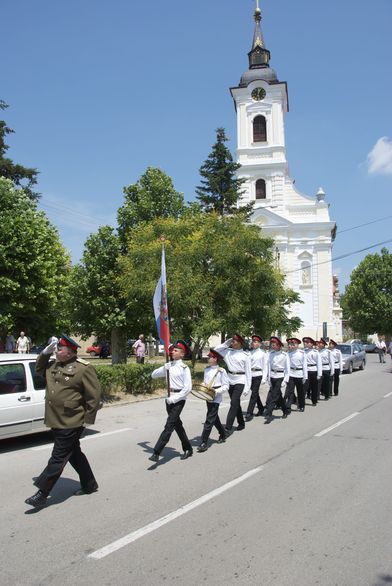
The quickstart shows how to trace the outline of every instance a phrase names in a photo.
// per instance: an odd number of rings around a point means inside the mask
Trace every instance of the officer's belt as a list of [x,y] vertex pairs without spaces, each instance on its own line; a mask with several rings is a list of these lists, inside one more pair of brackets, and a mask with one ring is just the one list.
[[182,391],[182,389],[170,389],[171,392],[177,393]]
[[242,371],[240,372],[227,371],[231,374],[234,375],[242,375],[246,373]]
[[278,373],[282,373],[285,371],[283,370],[278,370],[272,369],[271,368],[272,372]]
[[260,368],[254,368],[250,370],[252,370],[252,372],[262,372],[262,369]]
[[221,387],[221,385],[216,386],[212,387],[214,389],[222,388]]
[[302,371],[303,369],[303,367],[299,368],[293,367],[291,367],[291,370]]

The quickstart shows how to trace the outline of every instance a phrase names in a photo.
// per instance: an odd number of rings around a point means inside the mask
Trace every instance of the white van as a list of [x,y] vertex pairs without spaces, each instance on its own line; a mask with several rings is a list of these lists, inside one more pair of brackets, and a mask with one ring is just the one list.
[[0,439],[9,438],[49,430],[44,424],[45,390],[45,381],[44,377],[37,375],[35,371],[36,355],[30,354],[0,354]]

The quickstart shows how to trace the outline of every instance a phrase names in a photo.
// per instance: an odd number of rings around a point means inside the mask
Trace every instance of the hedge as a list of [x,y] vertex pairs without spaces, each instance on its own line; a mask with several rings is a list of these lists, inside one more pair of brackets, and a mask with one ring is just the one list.
[[123,392],[135,395],[146,393],[151,393],[158,388],[162,388],[165,384],[164,379],[151,379],[151,373],[158,366],[151,364],[119,364],[117,365],[99,365],[95,367],[102,389],[103,395],[109,395],[118,392]]

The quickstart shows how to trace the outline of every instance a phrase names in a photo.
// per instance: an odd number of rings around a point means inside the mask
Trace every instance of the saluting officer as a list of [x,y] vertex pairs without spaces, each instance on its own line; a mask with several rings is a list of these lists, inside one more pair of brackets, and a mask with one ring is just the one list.
[[329,343],[329,348],[331,352],[334,366],[334,370],[332,371],[333,375],[333,392],[336,397],[339,393],[339,389],[340,375],[343,370],[343,363],[342,352],[337,347],[337,343],[331,339]]
[[227,340],[222,344],[217,346],[215,349],[223,358],[228,368],[230,404],[230,408],[227,416],[225,429],[226,435],[231,435],[234,420],[237,416],[238,425],[237,430],[244,430],[245,424],[241,406],[241,396],[243,392],[245,396],[249,393],[251,385],[251,368],[249,355],[243,349],[245,342],[244,338],[236,333],[233,337]]
[[270,387],[268,394],[264,413],[266,417],[264,424],[270,424],[273,418],[273,410],[279,406],[282,410],[284,419],[290,412],[285,403],[282,393],[282,387],[289,381],[290,365],[287,353],[282,351],[283,342],[277,337],[274,336],[270,338],[270,347],[268,371],[268,380]]
[[155,462],[159,462],[159,455],[170,439],[172,432],[175,430],[182,444],[183,453],[179,459],[184,460],[193,455],[193,450],[182,423],[180,416],[185,404],[186,399],[192,388],[191,374],[189,368],[182,360],[189,351],[187,344],[183,340],[179,340],[169,348],[172,361],[167,363],[163,366],[154,370],[151,374],[152,378],[162,378],[167,376],[166,372],[169,372],[170,395],[166,396],[166,410],[168,415],[165,426],[154,448],[154,452],[149,459]]
[[308,387],[310,394],[310,396],[313,406],[317,405],[319,390],[319,382],[322,376],[322,366],[321,357],[319,351],[314,348],[316,342],[310,337],[304,337],[303,339],[305,356],[307,361],[308,383]]
[[327,344],[326,340],[321,337],[318,343],[322,366],[321,392],[324,396],[324,400],[329,400],[331,389],[331,378],[334,373],[334,365],[332,355],[330,350],[326,348]]
[[299,346],[302,341],[297,338],[289,338],[287,341],[289,349],[288,355],[290,366],[290,376],[285,397],[287,410],[288,408],[291,412],[291,407],[294,397],[294,390],[297,389],[298,405],[298,410],[303,413],[305,409],[305,390],[304,386],[307,381],[307,362],[304,350],[300,349]]
[[55,341],[50,343],[37,358],[36,367],[37,374],[46,377],[45,417],[45,424],[53,430],[54,444],[51,456],[46,467],[34,483],[39,489],[37,493],[27,499],[25,503],[37,508],[47,505],[47,497],[61,474],[68,460],[80,477],[81,489],[74,494],[89,494],[97,491],[98,485],[86,457],[81,450],[79,440],[84,430],[84,424],[94,424],[97,411],[100,407],[101,395],[101,389],[95,369],[87,362],[77,357],[77,350],[80,346],[71,338],[63,334],[58,343],[55,361],[51,361],[51,357],[57,346]]
[[262,339],[259,335],[254,334],[252,337],[250,356],[251,364],[251,395],[248,406],[245,421],[250,421],[253,417],[254,409],[257,403],[258,411],[257,416],[261,416],[265,410],[259,393],[260,385],[266,383],[268,372],[268,357],[265,351],[261,349]]

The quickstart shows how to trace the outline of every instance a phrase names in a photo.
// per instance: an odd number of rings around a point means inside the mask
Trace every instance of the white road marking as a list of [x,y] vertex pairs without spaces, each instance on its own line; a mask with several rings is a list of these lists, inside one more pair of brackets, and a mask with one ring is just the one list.
[[316,434],[315,435],[314,437],[320,437],[324,435],[330,431],[334,429],[358,415],[359,415],[359,412],[354,412],[354,413],[347,417],[339,421],[333,425],[327,428]]
[[[84,437],[79,441],[83,442],[88,440],[97,439],[111,435],[125,432],[131,430],[131,428],[123,428],[123,429],[112,431],[111,432],[99,433],[85,437]],[[34,451],[38,451],[46,449],[53,447],[53,443],[49,443],[43,445],[30,448],[30,449]]]
[[392,396],[392,392],[389,393],[385,395],[384,394],[384,398],[388,398],[388,397]]
[[127,535],[88,555],[88,557],[95,559],[101,559],[128,545],[133,542],[158,529],[168,523],[202,505],[219,495],[248,479],[263,470],[264,466],[260,466],[251,470],[239,477],[225,484],[218,488],[195,500],[137,530],[132,532]]

